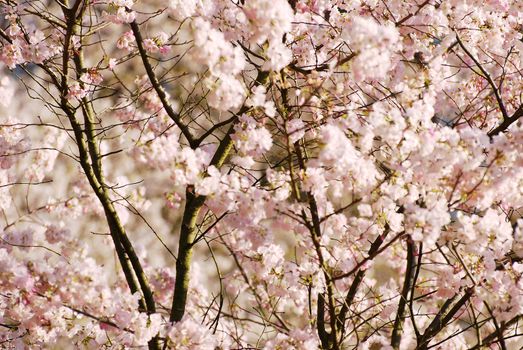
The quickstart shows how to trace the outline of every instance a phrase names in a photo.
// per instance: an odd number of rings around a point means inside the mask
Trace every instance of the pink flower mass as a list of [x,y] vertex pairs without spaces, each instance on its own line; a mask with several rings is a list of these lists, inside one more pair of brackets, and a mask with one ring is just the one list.
[[523,349],[523,0],[194,0],[24,1],[0,0],[0,349],[12,349],[353,350]]

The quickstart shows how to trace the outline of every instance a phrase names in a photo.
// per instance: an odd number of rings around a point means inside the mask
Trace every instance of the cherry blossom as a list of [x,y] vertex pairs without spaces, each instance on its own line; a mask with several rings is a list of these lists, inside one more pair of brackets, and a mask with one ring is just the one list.
[[514,0],[464,1],[213,0],[16,2],[0,0],[0,281],[0,345],[5,348],[170,349],[407,349],[517,349],[522,347],[523,275],[523,2]]

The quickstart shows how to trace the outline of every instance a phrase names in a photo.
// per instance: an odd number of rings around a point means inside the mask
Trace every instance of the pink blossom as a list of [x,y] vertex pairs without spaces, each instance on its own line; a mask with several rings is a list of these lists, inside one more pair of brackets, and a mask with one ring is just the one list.
[[169,340],[172,344],[177,346],[182,350],[202,349],[203,350],[214,350],[217,345],[217,341],[208,328],[195,321],[188,317],[187,318],[177,323],[173,324],[168,333]]
[[292,119],[286,123],[287,131],[289,135],[289,140],[292,144],[293,143],[304,137],[305,133],[305,127],[306,129],[304,122],[300,119]]
[[209,97],[209,105],[214,108],[221,111],[226,111],[230,109],[239,107],[243,101],[245,94],[245,88],[241,82],[232,76],[222,75],[216,80],[208,80],[207,83],[211,90]]
[[257,126],[254,120],[246,115],[241,116],[242,125],[238,127],[232,138],[240,153],[246,155],[257,155],[270,150],[272,143],[272,137],[269,131],[262,126]]
[[83,88],[82,88],[78,82],[75,82],[69,86],[68,95],[67,93],[66,98],[70,100],[75,99],[81,99],[87,96],[88,92]]
[[103,81],[103,77],[102,76],[97,69],[93,68],[86,71],[88,72],[81,75],[83,76],[80,76],[80,80],[85,83],[94,85],[98,85]]
[[179,20],[183,20],[195,14],[198,5],[198,1],[194,0],[169,0],[169,8],[171,12],[175,19]]
[[165,32],[160,32],[160,33],[152,39],[145,39],[143,43],[146,50],[147,51],[153,53],[159,52],[163,54],[167,53],[170,49],[170,47],[165,45],[169,39],[168,36]]
[[112,70],[116,67],[117,61],[115,58],[110,58],[108,62],[108,68]]
[[133,35],[132,31],[127,31],[119,38],[116,44],[116,46],[120,49],[130,50],[133,48],[129,45],[135,41],[134,33]]
[[133,0],[127,0],[119,1],[121,0],[111,1],[110,5],[117,10],[113,10],[109,13],[105,11],[103,13],[104,17],[109,21],[116,24],[127,23],[133,22],[136,17],[136,13],[130,10],[133,4]]
[[268,59],[264,64],[263,67],[264,70],[271,70],[278,71],[287,66],[292,60],[292,52],[289,48],[284,45],[280,43],[275,42],[270,44],[266,52]]
[[287,32],[291,30],[291,22],[293,18],[293,12],[287,1],[279,0],[274,1],[264,0],[255,0],[247,3],[243,8],[244,11],[251,25],[252,33],[251,40],[259,44],[263,43],[266,40],[277,42]]

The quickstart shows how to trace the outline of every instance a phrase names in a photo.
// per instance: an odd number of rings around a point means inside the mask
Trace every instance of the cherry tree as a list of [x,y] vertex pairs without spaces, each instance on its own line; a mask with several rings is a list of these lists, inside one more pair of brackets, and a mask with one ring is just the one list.
[[516,349],[522,346],[523,282],[523,132],[523,2],[516,0],[197,0],[143,1],[135,0],[0,0],[0,207],[3,216],[0,237],[0,347],[10,349],[66,348],[107,349],[139,348],[160,349]]

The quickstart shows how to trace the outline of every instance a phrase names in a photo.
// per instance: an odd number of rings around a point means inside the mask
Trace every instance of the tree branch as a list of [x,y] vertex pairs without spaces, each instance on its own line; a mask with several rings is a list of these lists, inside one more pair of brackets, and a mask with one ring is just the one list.
[[[181,225],[177,259],[175,285],[170,316],[170,322],[178,322],[184,317],[190,276],[189,275],[193,247],[197,232],[196,228],[197,220],[200,211],[206,200],[207,196],[199,196],[194,193],[194,187],[190,184],[186,189],[186,203]],[[221,141],[209,165],[217,168],[221,167],[228,156],[233,145],[231,136],[234,132],[234,127],[240,115],[247,112],[250,108],[244,105],[237,114],[227,132]],[[254,85],[264,84],[269,73],[260,71],[257,76]]]
[[135,37],[139,53],[149,79],[159,98],[166,112],[179,128],[187,140],[191,148],[195,149],[199,144],[190,131],[187,125],[182,122],[179,114],[175,112],[169,101],[165,91],[158,80],[147,55],[147,53],[143,45],[143,39],[138,25],[136,21],[129,23]]
[[473,288],[467,288],[464,295],[460,299],[456,301],[457,294],[451,298],[446,301],[434,319],[429,325],[421,336],[418,342],[417,350],[428,350],[428,345],[432,338],[438,334],[452,319],[457,312],[469,301],[473,294]]
[[396,316],[394,323],[391,339],[391,346],[395,349],[399,349],[401,341],[401,335],[403,330],[404,314],[409,293],[414,282],[415,268],[414,270],[415,262],[415,244],[410,235],[407,235],[407,265],[403,287],[398,305]]

